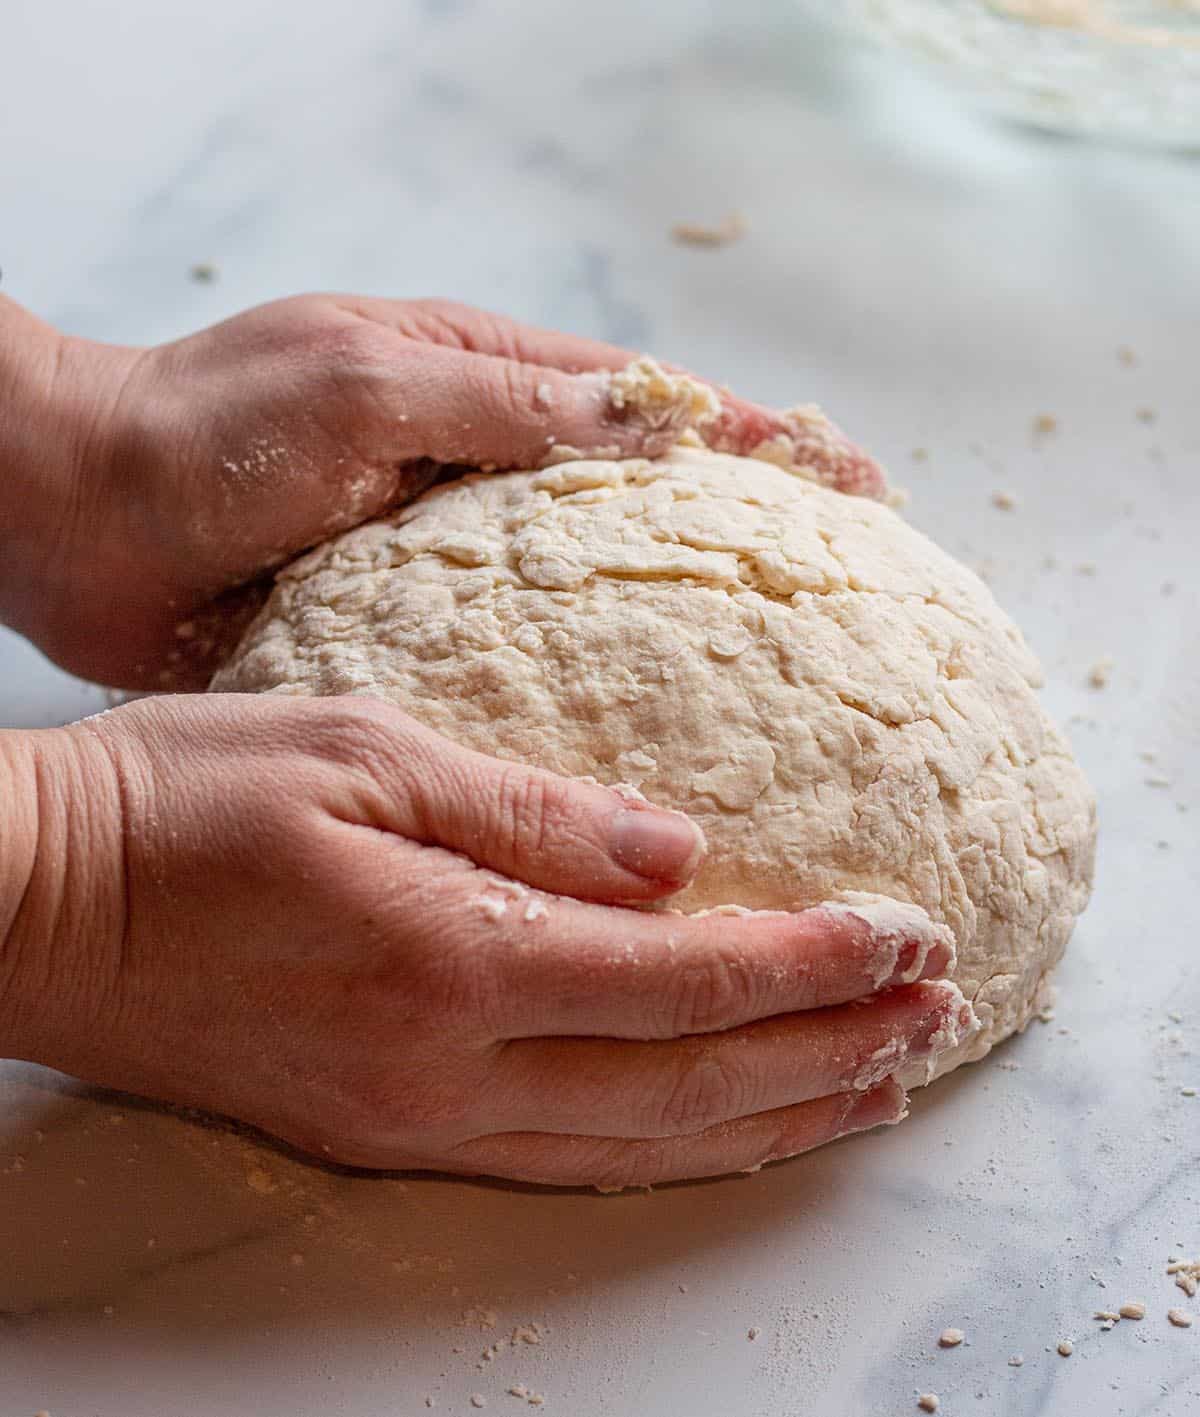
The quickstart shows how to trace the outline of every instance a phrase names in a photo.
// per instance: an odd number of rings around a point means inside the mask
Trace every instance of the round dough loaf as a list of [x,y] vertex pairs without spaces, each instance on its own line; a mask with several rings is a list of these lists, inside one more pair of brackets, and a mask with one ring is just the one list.
[[943,1069],[981,1054],[1029,1020],[1089,893],[1095,836],[1094,799],[1064,740],[1038,704],[1038,663],[981,581],[882,505],[827,490],[768,464],[680,446],[663,460],[573,461],[539,471],[475,476],[434,488],[409,507],[347,533],[290,565],[213,689],[310,694],[372,693],[394,702],[449,737],[488,753],[639,790],[652,802],[686,811],[704,829],[710,852],[695,882],[670,903],[688,912],[728,904],[755,909],[789,909],[865,891],[916,903],[952,929],[959,949],[955,977],[984,1027]]

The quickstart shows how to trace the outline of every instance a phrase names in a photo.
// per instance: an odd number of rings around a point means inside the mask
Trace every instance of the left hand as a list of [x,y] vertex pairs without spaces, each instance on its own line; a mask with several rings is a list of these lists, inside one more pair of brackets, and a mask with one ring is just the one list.
[[[505,468],[538,466],[553,443],[626,456],[661,454],[680,431],[613,410],[601,372],[622,368],[633,356],[626,350],[535,329],[452,303],[320,295],[294,298],[259,307],[179,342],[142,350],[58,338],[55,418],[66,408],[86,415],[84,431],[48,427],[43,443],[72,449],[34,569],[20,577],[27,590],[10,621],[67,670],[117,688],[199,690],[262,600],[261,577],[302,550],[417,494],[430,480],[436,463]],[[883,483],[877,467],[828,424],[814,425],[722,395],[722,415],[705,434],[716,447],[742,453],[779,434],[788,436],[825,481],[876,496]]]

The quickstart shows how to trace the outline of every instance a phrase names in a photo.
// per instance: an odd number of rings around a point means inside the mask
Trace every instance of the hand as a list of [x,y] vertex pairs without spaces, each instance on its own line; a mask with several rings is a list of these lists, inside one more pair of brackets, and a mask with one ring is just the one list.
[[[306,296],[262,306],[177,343],[139,351],[64,339],[0,300],[0,315],[21,321],[9,345],[39,350],[39,376],[25,401],[10,395],[8,404],[37,411],[14,416],[9,450],[0,436],[0,472],[15,463],[11,512],[0,489],[0,566],[0,614],[73,673],[121,688],[201,689],[262,599],[254,581],[301,550],[416,494],[443,464],[497,467],[538,466],[552,443],[625,456],[661,453],[681,431],[612,407],[605,374],[628,363],[630,351],[535,329],[448,302]],[[828,424],[797,413],[778,415],[723,395],[721,418],[710,428],[714,446],[741,453],[779,440],[826,479],[849,490],[877,493],[883,484],[877,467]],[[52,454],[68,462],[42,485],[26,472]]]
[[213,695],[146,700],[37,738],[43,794],[38,860],[7,958],[16,961],[0,1018],[19,1054],[114,1087],[235,1115],[314,1153],[352,1164],[490,1174],[554,1184],[638,1185],[754,1167],[903,1115],[904,1093],[889,1075],[960,1041],[973,1016],[952,984],[927,981],[952,963],[949,935],[913,911],[911,930],[875,933],[867,917],[825,907],[794,914],[689,917],[621,908],[664,899],[696,870],[704,850],[698,830],[682,816],[627,802],[611,791],[463,751],[380,701]]

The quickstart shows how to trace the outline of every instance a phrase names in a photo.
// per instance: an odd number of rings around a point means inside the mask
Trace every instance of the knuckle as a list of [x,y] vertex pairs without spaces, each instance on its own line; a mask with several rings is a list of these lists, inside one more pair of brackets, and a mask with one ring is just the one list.
[[503,769],[498,786],[498,829],[503,837],[516,853],[536,855],[545,849],[550,840],[564,828],[570,816],[569,793],[566,784],[525,769],[511,767]]
[[342,766],[362,768],[372,771],[384,767],[393,770],[402,755],[407,736],[405,718],[391,705],[370,696],[333,696],[318,700],[315,728],[309,724],[309,741],[321,754]]
[[394,1155],[403,1151],[413,1154],[443,1149],[470,1138],[476,1132],[478,1083],[466,1062],[453,1067],[441,1056],[422,1068],[410,1065],[402,1070],[365,1064],[355,1070],[328,1111],[322,1138],[323,1149],[333,1155]]
[[585,1172],[587,1182],[601,1192],[613,1192],[654,1184],[662,1170],[657,1158],[657,1148],[618,1142],[600,1147],[589,1160]]
[[668,1080],[658,1105],[655,1131],[656,1135],[689,1135],[702,1131],[707,1127],[743,1114],[747,1090],[742,1072],[725,1060],[711,1053],[702,1053],[690,1059]]
[[712,957],[683,967],[673,988],[666,993],[664,1027],[668,1036],[715,1032],[755,1016],[759,990],[756,985],[754,973],[738,951],[725,946]]

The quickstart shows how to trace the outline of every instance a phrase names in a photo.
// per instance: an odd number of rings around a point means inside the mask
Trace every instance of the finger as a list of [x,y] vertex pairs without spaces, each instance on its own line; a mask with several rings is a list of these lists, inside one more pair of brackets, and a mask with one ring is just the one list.
[[437,1161],[438,1168],[464,1174],[491,1174],[522,1181],[559,1186],[591,1186],[607,1191],[756,1169],[765,1164],[793,1156],[836,1139],[883,1124],[898,1123],[905,1115],[906,1093],[891,1079],[867,1092],[837,1095],[719,1124],[692,1136],[630,1141],[524,1132],[481,1137],[456,1147],[450,1158]]
[[508,1037],[522,1036],[530,1000],[536,1001],[537,1034],[559,1036],[594,1036],[650,1040],[719,1032],[761,1019],[849,1002],[894,985],[939,975],[954,954],[946,933],[926,920],[906,933],[881,935],[867,923],[819,908],[792,914],[760,914],[747,917],[648,915],[556,901],[548,904],[545,924],[535,921],[532,929],[516,916],[496,942],[497,951],[510,944],[502,963],[512,1010]]
[[611,377],[606,373],[569,374],[548,367],[437,346],[408,344],[399,346],[386,402],[396,411],[390,434],[396,440],[390,456],[404,460],[423,458],[486,469],[538,467],[566,456],[620,458],[656,455],[668,449],[688,422],[690,407],[683,401],[646,407],[637,405],[618,407],[611,397]]
[[571,334],[531,326],[505,316],[447,300],[393,300],[365,297],[344,297],[351,309],[412,339],[574,373],[620,370],[638,355],[636,351]]
[[799,406],[782,413],[721,393],[721,416],[699,430],[706,444],[717,451],[763,458],[791,469],[808,471],[816,481],[842,492],[880,500],[887,492],[886,476],[879,464],[856,445],[815,406]]
[[511,881],[495,881],[451,860],[439,882],[443,906],[458,920],[476,920],[479,936],[472,955],[499,1003],[493,1022],[498,1038],[581,1036],[652,1040],[720,1032],[760,1019],[842,1003],[944,973],[954,963],[953,937],[916,907],[890,902],[883,920],[838,904],[790,913],[684,915],[628,910],[528,892]]
[[[411,339],[530,366],[576,374],[619,371],[637,357],[632,351],[600,342],[525,325],[505,317],[447,301],[405,301],[344,297],[343,304],[362,316],[388,326]],[[769,458],[786,466],[807,470],[821,483],[851,494],[880,498],[886,493],[886,477],[881,467],[816,408],[802,405],[783,413],[746,401],[691,374],[687,375],[717,393],[721,406],[720,418],[701,425],[701,437],[714,450]],[[626,445],[632,432],[635,447],[619,456],[654,455],[665,450],[682,427],[676,427],[665,440],[659,431],[613,421],[609,409],[601,427],[626,435],[618,440],[618,448]],[[605,444],[558,435],[556,442],[596,454]],[[533,461],[494,459],[497,466],[538,465]],[[541,398],[556,386],[542,379]],[[678,365],[662,366],[675,374],[688,373]],[[587,436],[595,435],[591,423],[579,424]],[[479,465],[478,459],[457,459]]]
[[[701,830],[682,813],[663,810],[600,785],[575,780],[467,750],[383,704],[364,709],[359,728],[358,758],[366,767],[371,821],[405,837],[446,848],[506,877],[560,895],[601,902],[645,902],[677,891],[693,878],[706,853]],[[476,880],[468,882],[474,892],[484,889]]]
[[775,1018],[713,1035],[668,1041],[639,1042],[570,1038],[519,1040],[505,1045],[491,1061],[485,1105],[490,1123],[506,1129],[627,1138],[691,1135],[717,1124],[843,1092],[866,1091],[906,1067],[922,1062],[929,1066],[966,1037],[974,1020],[969,1006],[956,986],[942,981],[891,989],[870,1001]]

